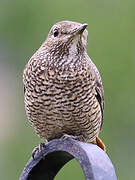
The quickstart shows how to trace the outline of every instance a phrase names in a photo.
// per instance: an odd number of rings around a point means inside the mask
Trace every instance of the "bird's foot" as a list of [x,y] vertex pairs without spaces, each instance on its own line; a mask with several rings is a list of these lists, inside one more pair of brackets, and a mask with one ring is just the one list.
[[60,138],[64,140],[65,140],[70,138],[75,140],[82,141],[83,140],[83,136],[82,135],[78,136],[68,135],[69,134],[65,134]]
[[35,155],[38,151],[39,154],[41,152],[43,155],[43,150],[45,146],[45,143],[40,143],[38,146],[33,149],[32,154],[32,158],[35,159]]
[[106,147],[102,141],[99,137],[96,137],[96,140],[91,143],[98,145],[96,146],[98,146],[104,151],[106,152]]

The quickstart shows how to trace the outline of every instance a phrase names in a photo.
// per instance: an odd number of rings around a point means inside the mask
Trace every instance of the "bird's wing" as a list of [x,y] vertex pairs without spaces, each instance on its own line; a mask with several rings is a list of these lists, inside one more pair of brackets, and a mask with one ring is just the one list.
[[92,61],[93,60],[89,59],[89,64],[91,68],[91,72],[92,71],[91,73],[94,75],[95,83],[95,95],[100,105],[101,109],[102,116],[102,120],[100,130],[102,127],[104,115],[104,91],[101,78],[100,74],[96,66]]
[[24,86],[24,95],[26,90],[25,88],[25,84]]
[[100,105],[101,109],[102,116],[102,120],[100,130],[102,127],[104,115],[104,92],[102,84],[99,84],[99,82],[96,82],[95,87],[96,93],[96,97]]

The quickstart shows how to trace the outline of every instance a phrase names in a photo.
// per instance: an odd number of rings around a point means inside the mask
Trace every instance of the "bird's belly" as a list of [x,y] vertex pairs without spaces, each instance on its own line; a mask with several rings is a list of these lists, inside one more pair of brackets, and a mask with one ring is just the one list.
[[93,93],[93,87],[91,83],[87,79],[83,79],[83,81],[68,81],[68,83],[62,82],[64,81],[59,81],[55,83],[53,82],[46,86],[46,82],[39,88],[44,87],[40,90],[36,85],[37,90],[33,91],[27,90],[25,97],[25,106],[29,121],[31,122],[39,136],[48,140],[61,137],[64,134],[69,134],[77,136],[83,135],[85,141],[89,141],[89,142],[93,141],[98,134],[100,130],[101,120],[101,111],[100,106],[98,102]]

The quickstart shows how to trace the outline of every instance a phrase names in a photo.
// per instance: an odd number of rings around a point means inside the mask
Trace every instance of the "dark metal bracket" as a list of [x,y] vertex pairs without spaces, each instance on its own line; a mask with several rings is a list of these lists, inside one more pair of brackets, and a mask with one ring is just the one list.
[[85,143],[74,140],[70,138],[65,139],[61,138],[62,139],[57,139],[53,140],[46,144],[42,152],[40,152],[35,155],[35,159],[31,158],[30,159],[26,165],[21,175],[19,180],[53,180],[60,169],[69,161],[74,158],[79,162],[83,170],[85,178],[85,180],[117,180],[114,168],[107,154],[101,149],[96,145],[88,143]]

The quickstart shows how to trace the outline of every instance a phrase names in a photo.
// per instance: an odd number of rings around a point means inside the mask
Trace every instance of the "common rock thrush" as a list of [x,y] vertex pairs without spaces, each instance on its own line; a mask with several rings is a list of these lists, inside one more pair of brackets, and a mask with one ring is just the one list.
[[86,51],[86,48],[88,33],[87,29],[86,31],[87,24],[82,24],[75,22],[67,21],[63,21],[55,24],[51,29],[45,41],[31,58],[26,66],[23,74],[25,107],[28,119],[34,128],[37,134],[42,138],[48,141],[53,139],[62,137],[65,134],[76,137],[80,137],[80,141],[97,144],[105,151],[105,146],[98,136],[102,126],[103,121],[104,101],[104,90],[99,72],[95,65],[89,57]]

